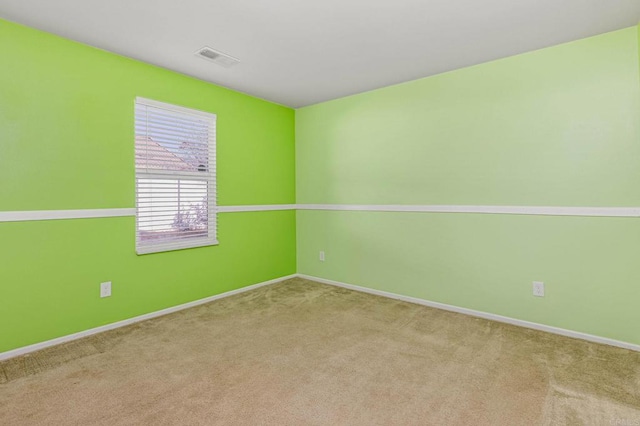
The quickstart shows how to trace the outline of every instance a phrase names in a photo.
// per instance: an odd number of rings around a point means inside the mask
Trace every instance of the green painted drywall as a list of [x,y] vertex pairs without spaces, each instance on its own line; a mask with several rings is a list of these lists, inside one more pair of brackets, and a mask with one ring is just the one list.
[[[0,20],[0,193],[0,211],[116,208],[135,207],[133,108],[136,95],[217,113],[217,166],[218,200],[220,205],[295,203],[294,162],[294,110],[12,23]],[[135,221],[133,217],[50,221],[0,223],[0,352],[143,314],[295,272],[295,211],[230,213],[219,214],[219,246],[140,256],[135,255]],[[99,282],[113,281],[113,297],[99,299]]]
[[[0,211],[133,207],[133,98],[141,96],[213,112],[218,115],[218,196],[220,205],[293,203],[296,165],[298,202],[343,203],[566,205],[638,205],[638,91],[638,29],[629,29],[319,105],[296,111],[297,159],[294,165],[294,111],[165,70],[0,20],[0,182]],[[299,272],[638,343],[638,321],[637,219],[624,219],[396,213],[325,212],[297,212]],[[131,317],[295,272],[296,213],[288,211],[219,214],[219,246],[141,256],[134,255],[134,218],[122,218],[0,223],[0,348],[0,352]],[[534,300],[530,295],[530,280],[547,281],[547,298]],[[98,282],[113,280],[113,297],[98,299]],[[319,249],[327,251],[327,262],[316,261]]]
[[636,190],[640,177],[640,143],[637,43],[636,27],[612,33],[333,101],[301,109],[296,112],[297,168],[297,202],[302,203],[548,205],[556,206],[640,206],[640,192]]
[[[637,27],[627,29],[296,110],[296,179],[298,203],[592,206],[640,206],[640,95]],[[640,249],[640,219],[632,218],[511,216],[505,215],[302,211],[297,214],[298,272],[420,298],[640,344],[640,268],[636,259]],[[533,298],[531,288],[534,279],[546,282],[546,298]],[[318,250],[326,251],[326,262],[318,261]]]

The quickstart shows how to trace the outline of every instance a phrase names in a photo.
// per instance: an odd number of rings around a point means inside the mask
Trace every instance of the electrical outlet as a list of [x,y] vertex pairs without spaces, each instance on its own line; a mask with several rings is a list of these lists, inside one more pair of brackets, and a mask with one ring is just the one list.
[[544,287],[544,282],[533,281],[533,295],[537,297],[544,297],[545,290]]
[[319,254],[319,260],[323,262],[325,261],[325,253],[324,251],[320,251]]
[[104,282],[100,284],[100,297],[102,298],[111,296],[111,284],[113,284],[109,281],[110,282]]

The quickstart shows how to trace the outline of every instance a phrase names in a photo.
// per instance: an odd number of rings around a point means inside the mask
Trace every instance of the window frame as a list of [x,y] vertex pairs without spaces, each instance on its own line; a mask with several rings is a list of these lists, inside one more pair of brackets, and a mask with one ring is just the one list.
[[[217,118],[216,114],[141,97],[136,97],[134,103],[134,152],[137,153],[137,137],[140,135],[136,132],[137,118],[136,108],[141,106],[165,110],[173,114],[195,116],[208,122],[207,161],[207,169],[205,173],[198,171],[170,170],[139,168],[137,162],[137,155],[134,154],[135,180],[136,218],[136,232],[135,236],[136,252],[139,255],[218,245],[217,232],[217,206],[216,197],[217,193],[216,176],[216,154]],[[185,180],[207,182],[207,235],[182,238],[151,243],[141,244],[140,233],[140,179],[161,180],[166,180],[178,182]],[[181,207],[178,203],[178,212]]]

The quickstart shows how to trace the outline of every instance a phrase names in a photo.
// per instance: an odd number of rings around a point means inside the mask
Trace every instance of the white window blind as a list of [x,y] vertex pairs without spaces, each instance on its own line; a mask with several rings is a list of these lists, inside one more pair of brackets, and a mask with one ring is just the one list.
[[213,114],[137,97],[135,104],[135,156],[136,178],[136,249],[138,254],[143,254],[217,244],[216,225],[215,149],[216,139],[216,116]]

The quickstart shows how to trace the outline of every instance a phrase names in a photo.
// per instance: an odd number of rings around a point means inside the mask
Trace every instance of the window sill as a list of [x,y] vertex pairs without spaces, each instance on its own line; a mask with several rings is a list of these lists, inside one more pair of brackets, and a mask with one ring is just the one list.
[[172,251],[188,249],[202,247],[219,245],[218,240],[206,238],[208,239],[197,239],[186,241],[144,246],[136,246],[136,253],[139,255],[144,255],[148,254]]

